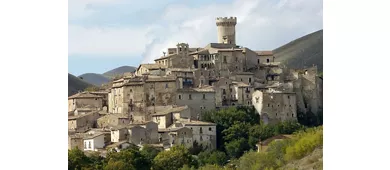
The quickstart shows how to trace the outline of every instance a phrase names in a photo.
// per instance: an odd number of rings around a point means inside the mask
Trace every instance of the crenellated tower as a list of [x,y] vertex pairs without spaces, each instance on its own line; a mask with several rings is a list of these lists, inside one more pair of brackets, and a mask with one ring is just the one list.
[[231,44],[236,44],[235,29],[235,27],[237,23],[237,17],[229,17],[231,18],[225,17],[220,17],[216,18],[216,23],[218,31],[218,43]]

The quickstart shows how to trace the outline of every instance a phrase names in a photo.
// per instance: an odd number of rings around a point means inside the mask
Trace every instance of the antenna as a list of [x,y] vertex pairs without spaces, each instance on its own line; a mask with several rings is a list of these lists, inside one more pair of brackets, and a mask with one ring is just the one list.
[[166,53],[167,52],[163,52],[164,58]]

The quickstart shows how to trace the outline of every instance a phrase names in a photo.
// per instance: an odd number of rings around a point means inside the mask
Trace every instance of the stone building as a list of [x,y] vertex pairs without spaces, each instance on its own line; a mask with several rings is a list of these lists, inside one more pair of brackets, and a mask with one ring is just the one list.
[[231,96],[232,94],[231,101],[232,101],[231,105],[245,106],[249,106],[252,105],[251,99],[252,100],[251,94],[253,93],[253,87],[243,82],[239,82],[233,81],[231,87],[230,87],[232,90]]
[[78,93],[69,97],[68,98],[68,111],[73,111],[79,108],[83,108],[86,106],[95,108],[95,110],[100,110],[102,109],[103,101],[103,97],[101,96],[95,95],[88,92],[80,92],[82,93]]
[[97,126],[101,128],[106,128],[118,126],[122,125],[126,125],[130,124],[130,120],[131,121],[128,115],[124,114],[108,114],[104,116],[97,119]]
[[[255,91],[252,95],[253,100],[253,104],[260,115],[260,119],[267,124],[269,123],[273,124],[282,121],[298,120],[297,119],[296,93],[280,92],[271,90],[263,93],[259,91]],[[259,108],[258,105],[263,105]],[[257,109],[261,108],[261,110]]]
[[182,106],[186,105],[192,109],[194,113],[196,113],[191,116],[192,119],[196,119],[197,114],[199,114],[204,111],[215,109],[216,106],[215,101],[215,91],[213,87],[211,86],[204,86],[196,88],[180,89],[177,90],[176,103],[178,105],[182,105]]
[[142,76],[142,75],[147,73],[151,75],[156,75],[158,76],[165,75],[165,70],[167,66],[162,64],[156,63],[152,64],[140,64],[140,65],[137,69],[135,75],[138,76]]
[[152,114],[152,121],[156,122],[158,124],[158,128],[160,129],[164,129],[168,127],[173,124],[176,120],[178,120],[182,118],[186,118],[195,117],[193,114],[192,116],[191,109],[187,107],[189,106],[171,106],[171,108],[167,108],[163,110],[161,110],[154,114]]
[[72,115],[68,116],[68,130],[78,132],[84,132],[89,129],[93,128],[97,126],[97,120],[99,117],[99,113],[97,112],[91,112],[86,114]]
[[81,149],[79,150],[83,150],[84,149],[83,140],[84,135],[79,133],[75,133],[77,134],[68,135],[68,149],[70,150],[76,148]]
[[111,142],[117,142],[126,140],[127,141],[136,145],[144,144],[149,142],[146,137],[147,135],[146,130],[145,128],[138,125],[131,124],[133,125],[122,125],[115,127],[111,128]]
[[194,120],[188,119],[190,120],[184,120],[175,122],[170,128],[173,128],[186,127],[192,130],[192,136],[194,143],[195,141],[199,144],[202,144],[203,147],[207,147],[209,149],[215,149],[216,147],[216,139],[217,141],[216,134],[216,124],[213,123],[200,121]]
[[145,137],[145,142],[149,144],[154,144],[158,143],[158,124],[155,122],[151,121],[148,121],[144,122],[137,122],[132,124],[138,125],[144,128],[145,128],[145,133],[146,139]]
[[104,138],[104,134],[102,133],[86,133],[84,136],[84,151],[98,151],[99,149],[103,149],[105,146]]
[[163,144],[164,148],[164,149],[169,150],[171,147],[179,145],[183,145],[187,148],[191,148],[193,145],[193,137],[192,130],[186,127],[176,127],[178,128],[159,129],[159,142]]

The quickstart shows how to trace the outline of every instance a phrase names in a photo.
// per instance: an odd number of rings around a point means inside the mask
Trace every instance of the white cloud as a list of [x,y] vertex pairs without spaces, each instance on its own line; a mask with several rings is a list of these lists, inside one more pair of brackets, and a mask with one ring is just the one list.
[[[94,28],[84,28],[80,26],[72,25],[69,26],[69,53],[86,54],[104,54],[115,55],[138,56],[142,55],[145,59],[141,62],[151,62],[162,55],[162,51],[169,47],[174,47],[179,42],[189,43],[190,47],[203,47],[209,43],[213,42],[217,42],[217,30],[215,22],[215,17],[223,17],[236,16],[238,20],[236,28],[236,36],[238,45],[242,45],[255,50],[271,50],[292,40],[311,32],[322,29],[322,0],[282,0],[278,1],[268,0],[235,0],[230,4],[211,4],[194,7],[184,5],[172,4],[167,6],[161,14],[159,21],[163,24],[158,26],[158,24],[140,27],[134,26],[130,28],[106,28],[102,31]],[[85,10],[81,17],[91,15],[92,11]],[[102,3],[111,3],[107,0],[87,0]],[[122,0],[114,0],[117,2]]]
[[176,42],[186,42],[192,47],[203,47],[209,43],[213,42],[217,42],[217,31],[215,21],[215,17],[236,16],[238,20],[236,28],[236,36],[238,44],[257,50],[271,50],[307,33],[322,29],[322,16],[317,15],[322,11],[322,0],[283,0],[279,1],[261,0],[235,0],[233,3],[220,5],[218,4],[212,4],[195,8],[181,5],[172,5],[167,8],[162,18],[173,23],[171,29],[167,29],[154,37],[164,39],[159,41],[153,41],[147,46],[146,50],[143,54],[144,59],[143,62],[151,62],[165,51],[167,47],[175,47]]
[[150,39],[145,36],[150,29],[148,28],[136,28],[138,27],[130,28],[87,28],[80,26],[70,25],[68,28],[69,32],[68,39],[68,49],[69,55],[76,54],[85,54],[98,55],[113,56],[117,55],[122,56],[139,56],[145,49],[145,44],[150,43]]

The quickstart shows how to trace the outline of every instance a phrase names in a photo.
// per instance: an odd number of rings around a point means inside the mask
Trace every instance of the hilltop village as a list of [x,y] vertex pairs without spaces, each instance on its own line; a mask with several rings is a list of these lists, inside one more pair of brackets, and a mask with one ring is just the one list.
[[259,114],[262,121],[267,124],[276,123],[282,121],[297,120],[297,113],[315,113],[322,112],[322,79],[317,76],[317,67],[294,69],[287,68],[276,61],[272,51],[258,51],[237,45],[235,28],[237,21],[236,17],[221,17],[216,19],[218,43],[210,43],[203,47],[192,47],[186,43],[178,43],[175,48],[170,48],[152,63],[140,64],[136,71],[112,82],[112,86],[108,90],[89,92],[81,92],[68,97],[68,149],[77,148],[86,151],[99,151],[104,152],[108,149],[114,149],[118,151],[132,145],[142,146],[146,144],[167,150],[176,145],[184,145],[189,148],[193,146],[194,142],[215,150],[217,144],[216,127],[214,123],[202,121],[202,112],[236,106],[247,106],[254,107]]

